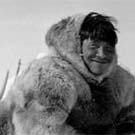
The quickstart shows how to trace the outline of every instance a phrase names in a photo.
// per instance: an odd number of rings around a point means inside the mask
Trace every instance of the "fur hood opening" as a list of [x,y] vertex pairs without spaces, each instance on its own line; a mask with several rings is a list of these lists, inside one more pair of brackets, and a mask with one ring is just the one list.
[[81,54],[81,47],[79,33],[80,28],[83,21],[86,15],[78,14],[79,15],[75,15],[62,20],[56,24],[53,25],[49,30],[46,35],[46,43],[50,50],[53,50],[51,54],[52,56],[54,52],[55,57],[56,55],[61,57],[68,62],[73,65],[73,66],[78,72],[84,76],[84,78],[88,81],[92,79],[93,81],[93,79],[99,82],[99,83],[104,79],[102,78],[106,77],[111,74],[113,70],[114,72],[117,62],[117,53],[114,57],[114,59],[110,65],[109,69],[103,75],[99,76],[95,76],[89,72],[83,61]]

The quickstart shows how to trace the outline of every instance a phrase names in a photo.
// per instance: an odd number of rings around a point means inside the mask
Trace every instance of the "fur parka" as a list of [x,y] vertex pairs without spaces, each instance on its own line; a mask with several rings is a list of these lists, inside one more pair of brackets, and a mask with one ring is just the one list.
[[[93,134],[105,134],[110,135],[125,134],[127,135],[135,132],[134,126],[135,124],[135,80],[133,75],[117,64],[117,53],[114,57],[114,59],[109,68],[103,75],[96,77],[89,72],[83,61],[81,53],[81,47],[79,34],[78,34],[82,23],[86,15],[75,15],[62,20],[50,28],[46,35],[46,43],[50,50],[50,54],[40,59],[32,61],[28,67],[21,75],[17,77],[6,98],[0,104],[0,120],[0,131],[1,135],[77,135],[84,134],[88,135]],[[6,126],[8,130],[4,130]]]
[[84,133],[97,133],[101,134],[101,133],[113,128],[116,130],[111,133],[117,132],[117,134],[135,132],[134,125],[135,125],[134,121],[135,115],[135,79],[133,75],[129,71],[118,65],[117,60],[117,53],[115,54],[114,59],[109,68],[103,75],[96,77],[89,72],[83,61],[81,53],[81,46],[79,34],[78,34],[82,23],[86,15],[74,15],[76,16],[69,17],[52,26],[48,32],[46,36],[46,42],[49,47],[56,51],[58,55],[66,61],[70,63],[74,69],[78,72],[89,86],[89,89],[91,93],[91,100],[87,102],[81,102],[79,97],[66,122],[71,125],[76,129]]

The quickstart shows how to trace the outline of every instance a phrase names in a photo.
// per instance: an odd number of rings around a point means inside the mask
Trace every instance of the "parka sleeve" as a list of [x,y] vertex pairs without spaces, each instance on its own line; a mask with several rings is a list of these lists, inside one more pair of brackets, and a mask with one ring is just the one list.
[[116,128],[117,134],[124,134],[129,135],[127,134],[132,134],[134,135],[135,133],[135,105],[130,105],[130,106],[122,108],[119,114],[117,119]]
[[124,82],[126,83],[124,84],[123,84],[122,88],[123,88],[121,95],[121,108],[119,114],[117,115],[116,122],[116,130],[117,134],[124,135],[135,135],[135,79],[133,75],[129,74],[126,73],[125,80],[128,80]]
[[25,105],[27,108],[27,105],[31,99],[32,98],[36,100],[44,109],[44,113],[46,118],[46,123],[50,125],[51,124],[60,124],[66,121],[67,118],[70,112],[76,101],[77,96],[75,87],[74,82],[68,73],[69,72],[64,70],[64,67],[62,67],[58,64],[51,58],[43,58],[43,59],[32,62],[26,70],[16,79],[15,86],[17,90],[22,91],[23,94],[25,99]]

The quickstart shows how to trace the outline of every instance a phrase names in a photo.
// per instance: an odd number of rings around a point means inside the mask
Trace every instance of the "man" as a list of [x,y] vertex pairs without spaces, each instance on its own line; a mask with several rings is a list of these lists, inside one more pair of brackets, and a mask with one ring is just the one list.
[[93,12],[85,16],[81,15],[70,17],[52,26],[46,36],[46,41],[48,46],[57,52],[57,54],[72,65],[85,80],[89,86],[91,92],[92,100],[85,102],[82,101],[83,97],[78,98],[77,102],[75,106],[72,110],[67,120],[68,124],[73,126],[78,131],[88,134],[92,133],[99,134],[127,134],[134,133],[135,131],[134,127],[135,123],[135,78],[126,70],[117,64],[117,56],[115,47],[118,41],[117,34],[117,30],[113,23],[114,18],[104,15],[97,13]]
[[[10,91],[3,101],[7,114],[0,110],[0,119],[3,115],[8,117],[5,125],[11,125],[12,128],[16,135],[53,135],[78,135],[83,134],[88,135],[92,134],[96,135],[98,134],[107,135],[111,134],[114,135],[123,134],[130,135],[134,133],[135,107],[135,79],[130,73],[117,64],[117,56],[115,46],[117,43],[117,38],[116,29],[111,21],[113,18],[101,14],[93,12],[87,15],[77,15],[64,19],[51,27],[46,36],[46,42],[51,52],[48,56],[33,61],[21,75],[17,77]],[[0,129],[4,128],[4,126]]]

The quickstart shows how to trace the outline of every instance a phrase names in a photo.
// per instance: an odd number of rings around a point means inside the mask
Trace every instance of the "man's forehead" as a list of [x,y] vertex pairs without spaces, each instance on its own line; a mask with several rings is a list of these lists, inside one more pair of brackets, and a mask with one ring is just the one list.
[[87,45],[92,45],[105,46],[111,46],[108,42],[101,40],[95,40],[97,39],[93,40],[92,41],[89,37],[89,39],[87,39],[90,44]]
[[92,40],[91,43],[92,43],[105,46],[108,45],[110,44],[105,41],[101,40]]

